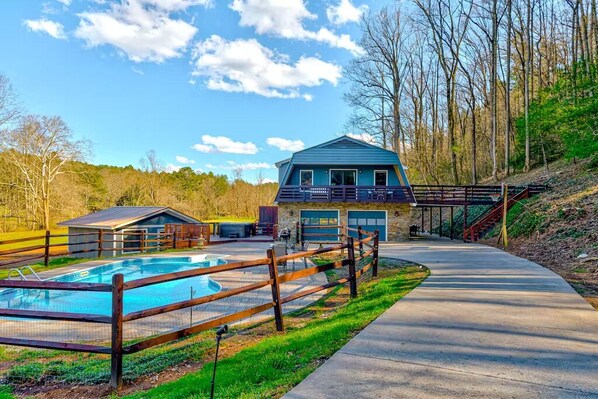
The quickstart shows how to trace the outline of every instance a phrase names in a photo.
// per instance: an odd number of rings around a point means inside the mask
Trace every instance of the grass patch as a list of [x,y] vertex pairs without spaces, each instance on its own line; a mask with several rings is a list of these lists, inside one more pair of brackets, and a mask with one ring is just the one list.
[[[305,323],[300,327],[289,326],[286,333],[273,335],[219,362],[217,397],[252,398],[279,397],[301,381],[368,324],[424,280],[428,274],[427,270],[416,267],[382,270],[377,279],[365,282],[359,285],[359,295],[332,313],[321,313],[325,301],[320,301],[311,307],[320,316]],[[146,392],[141,392],[127,397],[150,399],[200,398],[209,396],[212,365],[208,364],[199,371],[187,375],[176,381],[162,385]]]
[[[6,375],[6,381],[12,384],[38,384],[59,383],[91,385],[95,384],[108,383],[110,379],[110,360],[108,356],[88,354],[72,354],[62,351],[25,350],[16,356],[18,364],[10,368]],[[207,339],[206,333],[197,336],[190,340],[185,340],[172,344],[146,350],[126,357],[123,366],[123,379],[127,384],[142,377],[158,373],[176,365],[191,361],[201,360],[209,349],[214,346],[213,340]],[[24,363],[23,361],[36,359],[40,361]]]
[[[18,243],[8,244],[0,244],[0,249],[3,251],[33,246],[44,245],[45,242],[45,230],[37,230],[33,231],[24,231],[16,232],[0,233],[0,242],[9,240],[38,237],[44,237],[33,240]],[[68,240],[67,237],[57,237],[51,239],[51,244],[66,244]],[[51,229],[51,235],[60,235],[69,233],[67,229]]]

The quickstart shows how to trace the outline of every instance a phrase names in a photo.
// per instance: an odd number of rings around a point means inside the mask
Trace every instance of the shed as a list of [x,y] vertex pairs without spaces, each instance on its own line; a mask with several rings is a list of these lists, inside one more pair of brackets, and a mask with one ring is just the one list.
[[[89,258],[98,256],[98,246],[97,241],[101,234],[102,240],[102,256],[117,256],[123,254],[139,252],[146,237],[151,241],[156,239],[161,233],[165,233],[167,224],[200,224],[201,222],[169,207],[147,206],[116,206],[83,216],[58,223],[59,226],[68,227],[69,238],[68,243],[70,253],[76,252],[76,257]],[[155,246],[160,244],[154,241]]]

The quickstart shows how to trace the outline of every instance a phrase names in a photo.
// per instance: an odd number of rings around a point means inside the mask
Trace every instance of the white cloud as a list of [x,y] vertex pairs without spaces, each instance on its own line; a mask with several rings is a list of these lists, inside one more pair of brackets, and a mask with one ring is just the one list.
[[270,178],[265,178],[260,182],[263,184],[274,183],[278,183],[278,181]]
[[368,8],[367,4],[356,7],[351,3],[351,0],[340,0],[339,4],[335,6],[329,6],[326,11],[328,19],[331,23],[336,25],[340,25],[351,22],[359,22],[360,19],[364,12],[367,12]]
[[135,73],[140,75],[144,75],[144,72],[141,70],[135,67],[131,67],[131,70]]
[[253,93],[268,97],[287,98],[296,98],[301,97],[309,101],[313,97],[308,94],[302,94],[298,91],[301,86],[311,87],[321,85],[325,80],[336,85],[341,75],[341,68],[337,65],[325,62],[315,57],[301,57],[293,66],[289,62],[289,57],[283,54],[279,54],[263,46],[255,39],[228,41],[214,34],[208,39],[197,44],[193,56],[195,67],[192,75],[207,77],[206,85],[209,89],[233,92]]
[[123,51],[129,59],[135,62],[142,62],[146,61],[159,63],[171,58],[180,57],[187,47],[197,30],[193,25],[183,20],[171,18],[170,13],[183,10],[194,5],[209,5],[208,0],[126,0],[121,3],[112,3],[109,8],[102,11],[92,12],[85,12],[78,14],[80,21],[75,33],[77,37],[84,40],[89,47],[94,47],[104,45],[112,45]]
[[57,0],[58,2],[64,4],[62,5],[69,6],[71,4],[72,0]]
[[165,168],[165,171],[168,173],[178,172],[182,167],[178,165],[171,164],[167,164]]
[[249,170],[270,169],[275,168],[274,164],[270,164],[265,162],[251,162],[240,164],[234,161],[227,161],[225,165],[206,164],[206,168],[211,169],[236,170],[235,169],[245,170]]
[[185,164],[195,164],[195,161],[191,159],[187,158],[183,156],[176,155],[175,158],[178,163]]
[[376,137],[370,134],[366,133],[358,133],[360,134],[352,133],[348,133],[347,136],[356,139],[372,144],[377,144],[377,140]]
[[43,18],[36,20],[26,20],[22,23],[33,32],[43,32],[57,39],[65,39],[66,35],[62,24]]
[[304,142],[300,140],[291,140],[278,137],[269,137],[266,141],[268,145],[274,146],[282,151],[289,151],[294,152],[302,150],[305,148]]
[[241,15],[240,25],[254,27],[258,34],[267,34],[288,39],[311,40],[325,43],[331,46],[346,49],[355,54],[361,53],[361,48],[346,34],[337,35],[333,32],[325,28],[321,28],[317,31],[306,30],[303,25],[303,21],[317,19],[316,15],[309,12],[306,7],[303,0],[234,0],[230,7]]
[[222,136],[216,136],[204,135],[201,137],[202,143],[193,145],[192,148],[200,152],[207,153],[212,153],[219,152],[223,153],[246,154],[256,154],[258,150],[257,146],[251,142],[243,142],[235,141],[228,137]]

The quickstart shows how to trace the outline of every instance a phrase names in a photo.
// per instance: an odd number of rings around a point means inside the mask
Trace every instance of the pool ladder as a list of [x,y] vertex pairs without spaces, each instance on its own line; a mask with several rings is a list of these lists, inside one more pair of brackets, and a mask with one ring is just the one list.
[[39,281],[43,281],[42,280],[37,273],[33,270],[31,266],[28,265],[20,268],[13,268],[8,271],[7,279],[11,281],[11,275],[15,272],[17,273],[22,281],[27,281],[27,279],[23,272],[23,270],[29,270],[32,275]]

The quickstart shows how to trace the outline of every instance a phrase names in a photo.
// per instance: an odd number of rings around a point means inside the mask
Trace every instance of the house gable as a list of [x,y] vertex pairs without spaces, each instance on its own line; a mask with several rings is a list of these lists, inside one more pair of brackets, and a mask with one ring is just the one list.
[[310,166],[321,165],[326,165],[331,168],[338,167],[357,167],[361,166],[380,167],[390,167],[393,172],[397,175],[399,185],[408,187],[409,183],[398,155],[394,152],[376,146],[347,136],[343,136],[332,140],[294,153],[290,160],[281,161],[276,164],[279,168],[279,186],[292,185],[291,178],[294,174],[298,173],[298,169],[310,169]]

